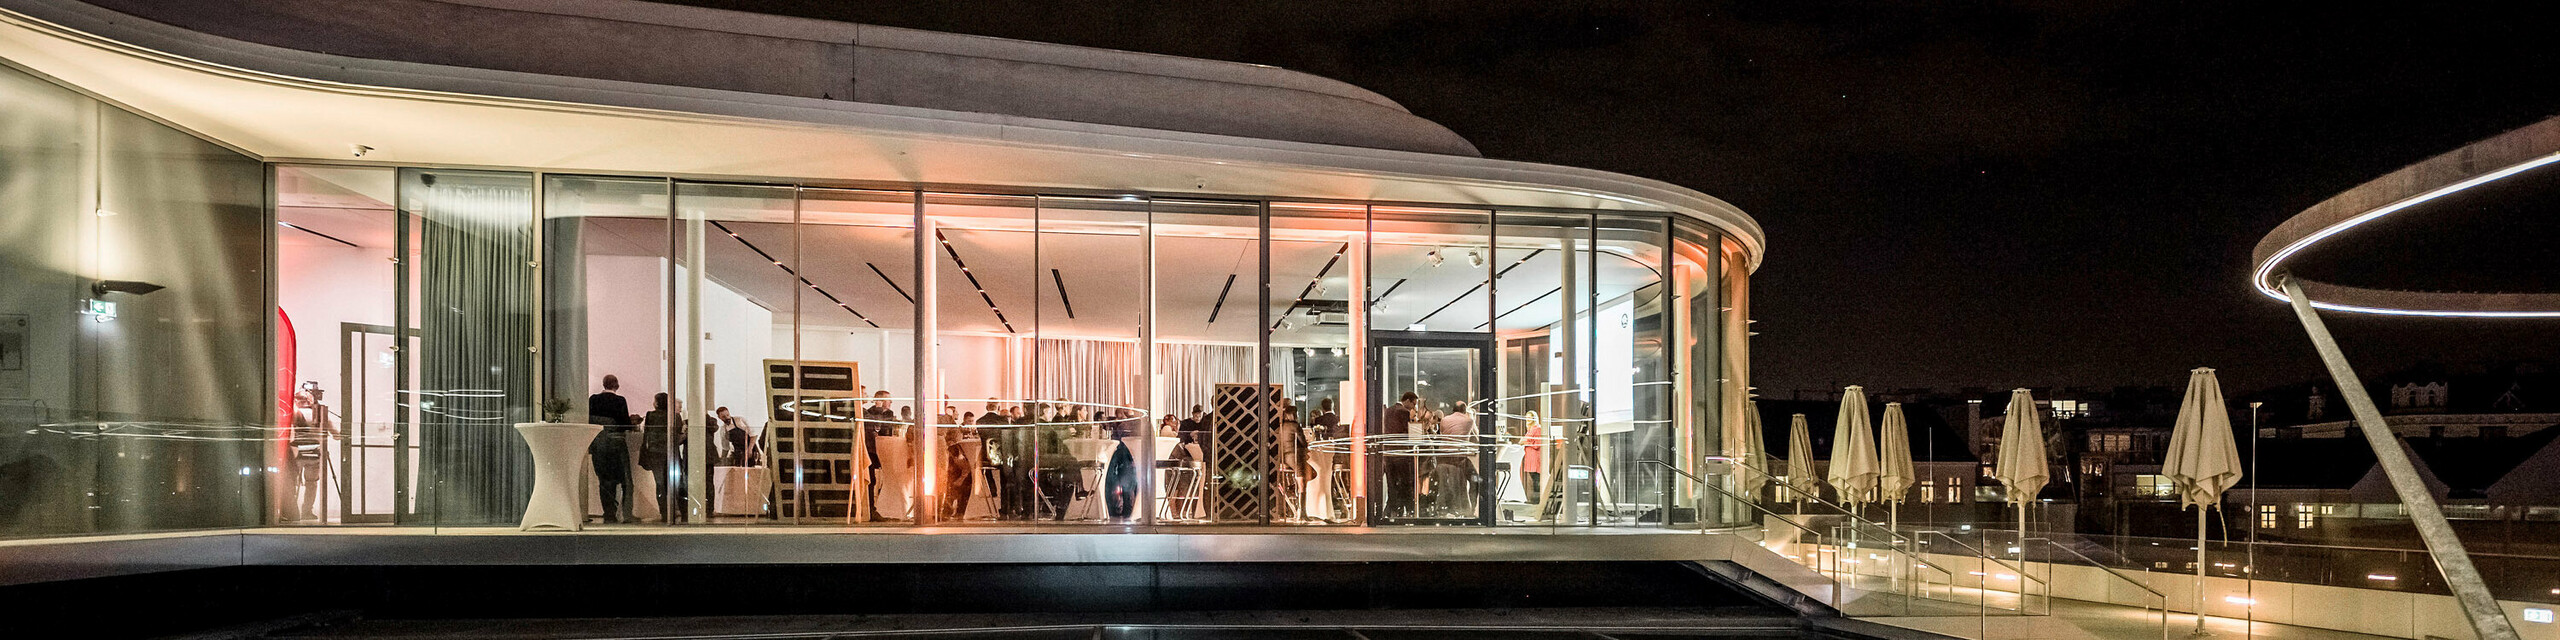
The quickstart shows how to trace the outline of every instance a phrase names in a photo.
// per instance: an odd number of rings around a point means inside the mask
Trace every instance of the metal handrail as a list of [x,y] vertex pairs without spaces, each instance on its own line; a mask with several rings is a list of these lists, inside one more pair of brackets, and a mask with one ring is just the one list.
[[[2050,585],[2049,581],[2038,579],[2031,575],[2021,566],[2010,566],[2000,559],[1986,552],[1965,544],[1952,536],[1939,531],[1928,531],[1969,552],[1975,557],[1998,565],[2003,568],[2013,571],[2024,580]],[[2023,547],[2020,554],[2023,556]]]
[[[1813,497],[1815,502],[1830,506],[1841,511],[1841,515],[1850,520],[1869,525],[1895,539],[1903,542],[1916,544],[1913,539],[1899,535],[1884,525],[1862,518],[1835,504]],[[1713,486],[1702,478],[1679,468],[1665,461],[1656,459],[1637,459],[1635,462],[1660,466],[1703,486]],[[1722,493],[1737,500],[1752,504],[1756,508],[1761,508],[1751,500],[1734,495],[1730,492],[1717,489]]]
[[2092,566],[2100,569],[2113,576],[2132,584],[2154,595],[2162,598],[2165,606],[2167,596],[2163,593],[2131,578],[2120,571],[2065,545],[2061,545],[2049,538],[2030,538],[2030,540],[2042,541],[2055,548],[2060,549],[2087,562]]
[[[2049,538],[2029,538],[2046,542],[2049,546],[2060,549],[2087,562],[2092,566],[2152,594],[2160,599],[2160,625],[2163,640],[2168,639],[2168,619],[2171,605],[2165,593],[2133,579],[2117,570],[2071,548],[2060,544]],[[2200,601],[2197,613],[2200,617],[2204,615]]]
[[[1774,511],[1725,489],[1700,480],[1699,483],[1701,487],[1714,491],[1726,497],[1779,520],[1806,533],[1811,534],[1819,540],[1828,539],[1823,533],[1817,530],[1796,522],[1785,514]],[[1695,476],[1673,469],[1677,473],[1695,480],[1699,479]],[[1827,542],[1816,541],[1816,544],[1827,545]]]
[[[2280,547],[2398,553],[2428,553],[2424,548],[2374,547],[2352,545],[2312,544],[2285,542],[2250,542],[2243,540],[2210,540],[2227,548],[2264,547]],[[2191,544],[2195,541],[2188,538],[2170,538],[2151,536],[2136,536],[2109,534],[2076,533],[2070,534],[2083,538],[2101,539],[2146,540],[2172,541]],[[2560,555],[2541,555],[2489,552],[2472,552],[2467,554],[2476,557],[2501,557],[2540,560],[2560,560]]]

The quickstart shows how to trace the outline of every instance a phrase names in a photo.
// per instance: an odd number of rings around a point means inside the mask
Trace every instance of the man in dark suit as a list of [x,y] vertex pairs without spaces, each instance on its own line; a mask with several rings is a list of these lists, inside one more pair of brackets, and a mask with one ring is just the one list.
[[1336,411],[1334,399],[1328,398],[1320,402],[1320,412],[1310,421],[1313,425],[1321,427],[1320,438],[1325,439],[1336,439],[1343,438],[1346,434],[1342,432],[1342,425],[1340,417]]
[[[1419,515],[1416,511],[1417,467],[1415,458],[1408,452],[1386,451],[1383,456],[1382,473],[1386,487],[1386,514],[1392,517],[1413,517]],[[1398,402],[1387,407],[1379,424],[1372,427],[1373,434],[1400,436],[1407,434],[1414,419],[1414,410],[1419,406],[1419,395],[1409,391],[1402,394]]]
[[603,391],[592,395],[588,400],[590,424],[602,425],[602,431],[590,444],[590,454],[597,480],[602,510],[601,519],[608,523],[622,523],[630,520],[627,494],[630,488],[629,461],[626,435],[630,432],[628,403],[619,393],[618,376],[608,374],[602,378]]
[[860,410],[861,424],[857,425],[856,433],[862,440],[866,471],[863,476],[862,483],[866,498],[865,504],[874,506],[869,518],[873,521],[886,520],[875,510],[879,493],[878,479],[880,464],[878,453],[879,438],[894,435],[901,426],[900,416],[891,409],[889,392],[884,390],[874,392],[871,402]]

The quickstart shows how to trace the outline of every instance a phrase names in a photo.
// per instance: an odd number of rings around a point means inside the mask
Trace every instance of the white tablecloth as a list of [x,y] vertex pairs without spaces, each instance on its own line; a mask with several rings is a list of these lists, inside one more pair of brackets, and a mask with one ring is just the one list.
[[1104,499],[1105,466],[1119,443],[1114,440],[1099,438],[1071,438],[1066,441],[1069,454],[1079,462],[1080,484],[1078,494],[1069,503],[1067,514],[1069,519],[1101,519],[1107,516]]
[[526,441],[532,455],[535,479],[527,507],[520,523],[520,530],[542,529],[575,531],[583,529],[584,513],[578,503],[581,477],[589,445],[602,429],[598,425],[561,423],[520,423],[514,427]]
[[[873,436],[872,442],[880,464],[874,501],[875,512],[884,518],[903,519],[912,518],[909,493],[912,489],[914,476],[908,440],[902,436]],[[865,487],[857,486],[855,491],[863,491]],[[856,465],[865,463],[857,458]]]
[[763,515],[766,497],[770,489],[771,471],[760,467],[724,467],[715,467],[714,477],[714,515]]

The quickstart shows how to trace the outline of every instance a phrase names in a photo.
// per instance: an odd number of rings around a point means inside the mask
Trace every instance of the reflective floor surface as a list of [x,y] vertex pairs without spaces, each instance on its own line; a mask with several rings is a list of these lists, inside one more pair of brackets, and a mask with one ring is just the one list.
[[442,640],[446,639],[539,640],[650,638],[673,640],[744,639],[1021,640],[1669,640],[1720,638],[1861,638],[1833,631],[1809,631],[1797,619],[1770,616],[1758,609],[1635,608],[1599,608],[1482,610],[1230,611],[1093,614],[1017,614],[730,617],[615,619],[347,620],[253,636],[302,640]]

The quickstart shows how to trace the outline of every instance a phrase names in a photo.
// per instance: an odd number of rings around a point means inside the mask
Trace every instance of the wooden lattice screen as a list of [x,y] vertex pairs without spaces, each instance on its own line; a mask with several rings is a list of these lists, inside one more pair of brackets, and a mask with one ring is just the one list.
[[1212,520],[1220,522],[1263,522],[1270,514],[1269,495],[1264,480],[1269,464],[1272,430],[1262,422],[1270,411],[1263,410],[1277,395],[1276,385],[1218,384],[1212,397],[1210,435],[1206,454],[1209,513]]

